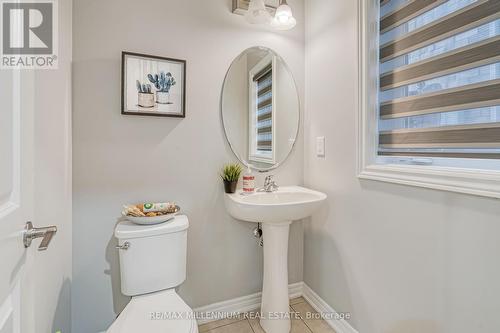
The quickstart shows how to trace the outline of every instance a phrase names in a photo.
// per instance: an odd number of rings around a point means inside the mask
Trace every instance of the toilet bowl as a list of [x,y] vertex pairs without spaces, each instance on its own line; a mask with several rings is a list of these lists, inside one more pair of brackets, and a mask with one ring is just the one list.
[[187,216],[178,216],[173,220],[162,224],[149,226],[137,225],[127,221],[120,222],[115,229],[115,236],[118,240],[119,248],[121,283],[121,290],[124,295],[132,296],[131,300],[111,326],[105,333],[167,333],[171,332],[180,333],[198,333],[197,322],[193,311],[176,292],[175,288],[184,282],[186,275],[187,232],[189,225]]
[[108,330],[107,333],[140,333],[144,332],[153,333],[199,333],[193,311],[172,289],[166,291],[133,297],[130,302]]

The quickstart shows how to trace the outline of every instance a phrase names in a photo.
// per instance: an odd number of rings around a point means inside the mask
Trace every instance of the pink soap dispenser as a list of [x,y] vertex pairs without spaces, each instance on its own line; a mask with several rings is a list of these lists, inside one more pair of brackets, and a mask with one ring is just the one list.
[[251,168],[251,164],[247,164],[247,170],[243,176],[243,190],[242,194],[253,194],[255,191],[255,177],[252,172]]

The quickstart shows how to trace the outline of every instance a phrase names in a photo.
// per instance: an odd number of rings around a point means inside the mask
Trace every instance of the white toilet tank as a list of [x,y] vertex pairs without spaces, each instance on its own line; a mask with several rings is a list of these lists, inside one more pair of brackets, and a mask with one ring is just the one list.
[[128,221],[121,222],[116,226],[115,235],[121,248],[128,243],[128,248],[119,250],[121,281],[121,290],[124,295],[133,296],[145,294],[173,288],[180,285],[185,280],[186,276],[187,232],[190,223],[185,215],[179,215],[172,220],[162,224],[148,226],[134,224]]

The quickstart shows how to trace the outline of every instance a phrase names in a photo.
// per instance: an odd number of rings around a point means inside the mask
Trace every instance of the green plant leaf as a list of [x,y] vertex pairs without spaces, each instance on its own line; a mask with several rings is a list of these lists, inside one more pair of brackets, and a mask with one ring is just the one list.
[[238,181],[242,171],[242,166],[236,163],[230,163],[225,165],[222,169],[220,176],[224,181]]

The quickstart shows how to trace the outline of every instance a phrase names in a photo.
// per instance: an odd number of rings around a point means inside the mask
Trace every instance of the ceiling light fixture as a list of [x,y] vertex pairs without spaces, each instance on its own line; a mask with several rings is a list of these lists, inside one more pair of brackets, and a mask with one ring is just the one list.
[[292,8],[288,5],[286,0],[280,0],[280,5],[277,9],[274,17],[271,21],[271,26],[279,30],[289,30],[295,27],[297,23],[296,19],[293,17]]
[[271,20],[271,15],[267,10],[265,5],[264,0],[251,0],[249,6],[248,10],[245,15],[247,21],[252,24],[268,24]]

